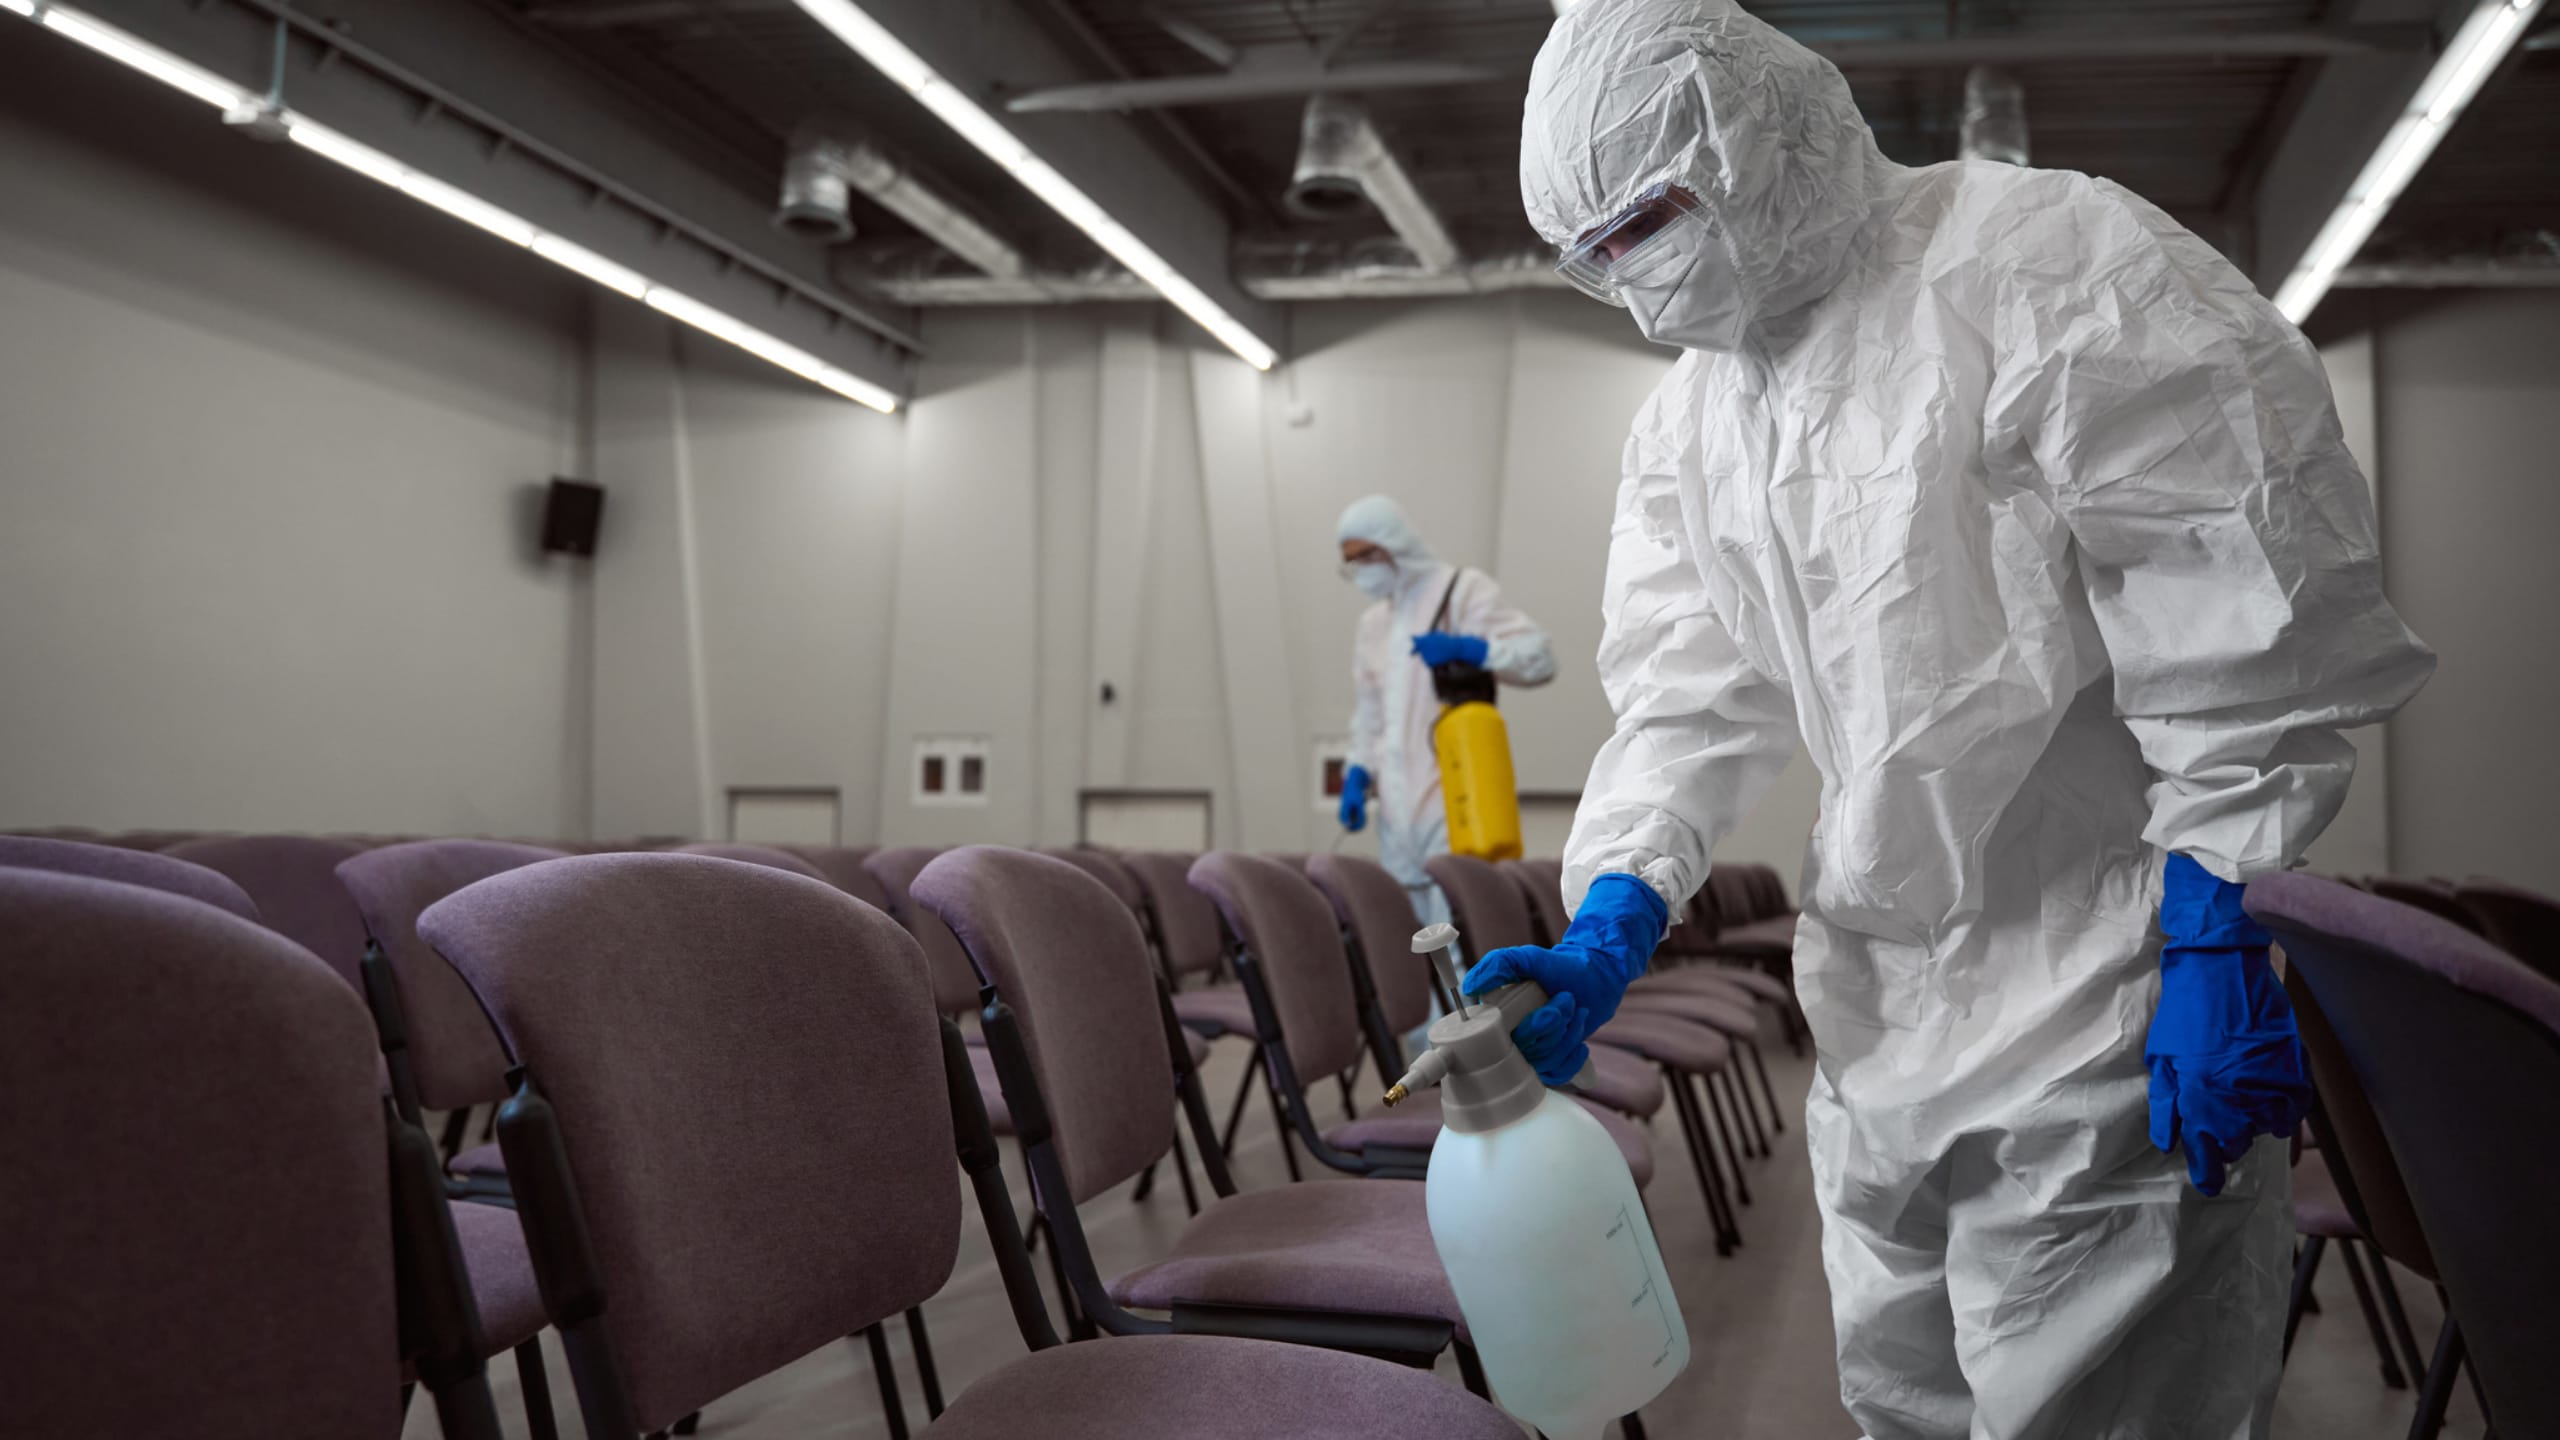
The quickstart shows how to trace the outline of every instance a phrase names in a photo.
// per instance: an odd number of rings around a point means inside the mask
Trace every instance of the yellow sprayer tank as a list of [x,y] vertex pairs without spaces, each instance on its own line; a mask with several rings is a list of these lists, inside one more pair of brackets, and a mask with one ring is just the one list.
[[1433,737],[1442,789],[1451,852],[1492,861],[1517,858],[1523,854],[1518,799],[1506,724],[1496,705],[1478,699],[1446,706],[1434,726]]

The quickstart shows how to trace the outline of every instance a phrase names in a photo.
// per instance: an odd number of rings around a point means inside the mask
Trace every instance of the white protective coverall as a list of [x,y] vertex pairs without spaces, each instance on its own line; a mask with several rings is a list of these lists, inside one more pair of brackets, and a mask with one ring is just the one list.
[[1566,858],[1570,900],[1600,872],[1633,871],[1678,908],[1704,879],[1710,853],[1805,741],[1824,787],[1804,867],[1795,974],[1820,1054],[1807,1123],[1846,1406],[1869,1436],[2079,1440],[2263,1435],[2272,1401],[2292,1254],[2286,1146],[2264,1139],[2209,1200],[2147,1138],[2145,1039],[2158,991],[2156,911],[2169,852],[2237,881],[2290,867],[2343,803],[2354,755],[2338,730],[2382,720],[2419,687],[2434,663],[2382,597],[2370,494],[2346,448],[2314,349],[2219,255],[2132,193],[2084,175],[1967,161],[1911,170],[1884,160],[1836,68],[1724,0],[1587,0],[1559,21],[1532,69],[1521,171],[1530,221],[1560,247],[1664,180],[1691,188],[1727,238],[1747,318],[1734,353],[1687,352],[1640,412],[1626,450],[1606,584],[1600,670],[1618,722],[1592,768]]
[[1447,921],[1447,906],[1423,866],[1428,858],[1448,851],[1446,816],[1431,731],[1440,711],[1429,671],[1412,651],[1412,638],[1432,630],[1444,594],[1450,594],[1447,617],[1436,628],[1487,640],[1486,666],[1508,687],[1537,687],[1553,679],[1556,664],[1547,637],[1534,621],[1504,601],[1493,578],[1472,566],[1461,571],[1435,558],[1394,500],[1374,495],[1351,503],[1339,518],[1336,539],[1365,541],[1392,554],[1397,574],[1393,597],[1371,604],[1359,618],[1354,649],[1355,703],[1350,761],[1370,771],[1376,788],[1369,809],[1385,867],[1409,890],[1423,925]]

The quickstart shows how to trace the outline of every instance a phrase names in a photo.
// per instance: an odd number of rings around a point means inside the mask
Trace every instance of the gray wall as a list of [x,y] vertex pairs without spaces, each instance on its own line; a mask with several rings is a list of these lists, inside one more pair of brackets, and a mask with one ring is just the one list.
[[0,593],[0,823],[550,833],[583,827],[586,733],[574,653],[575,581],[527,553],[526,488],[580,464],[582,286],[287,146],[261,147],[224,133],[204,111],[64,44],[0,44]]
[[2560,894],[2560,752],[2551,742],[2560,695],[2560,291],[2383,295],[2364,301],[2378,391],[2388,586],[2408,622],[2441,655],[2437,676],[2390,727],[2393,868],[2414,875],[2488,874]]

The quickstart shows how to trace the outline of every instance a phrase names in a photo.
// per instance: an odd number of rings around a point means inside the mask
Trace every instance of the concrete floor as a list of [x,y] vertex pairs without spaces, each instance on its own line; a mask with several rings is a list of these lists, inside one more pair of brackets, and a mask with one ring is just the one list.
[[[1667,1108],[1653,1123],[1659,1166],[1647,1199],[1692,1338],[1691,1367],[1643,1416],[1654,1440],[1850,1440],[1858,1434],[1837,1403],[1827,1296],[1819,1259],[1819,1227],[1798,1120],[1812,1065],[1777,1048],[1768,1057],[1790,1128],[1747,1172],[1756,1203],[1741,1213],[1746,1244],[1735,1256],[1719,1261],[1675,1120]],[[2315,1285],[2324,1311],[2305,1318],[2279,1399],[2273,1434],[2280,1440],[2384,1440],[2407,1433],[2414,1393],[2384,1388],[2343,1268],[2332,1256]],[[860,1340],[828,1346],[705,1409],[701,1435],[759,1440],[889,1435],[867,1354]],[[973,1207],[965,1217],[960,1257],[945,1290],[926,1307],[934,1355],[947,1395],[1024,1353]],[[1106,1274],[1160,1254],[1187,1217],[1170,1173],[1147,1202],[1132,1202],[1125,1191],[1084,1206],[1084,1221]],[[1258,1105],[1246,1118],[1234,1166],[1239,1187],[1257,1189],[1288,1183],[1268,1110]],[[1244,1046],[1229,1040],[1214,1046],[1206,1078],[1219,1117],[1245,1062]],[[563,1436],[583,1435],[556,1337],[545,1335],[552,1391]],[[2431,1288],[2404,1272],[2399,1284],[2422,1343],[2431,1342],[2441,1313]],[[491,1363],[493,1386],[510,1436],[528,1435],[512,1361]],[[919,1430],[925,1416],[902,1321],[889,1324],[906,1407]],[[2468,1388],[2458,1395],[2445,1434],[2453,1440],[2478,1440],[2484,1428]],[[421,1396],[404,1435],[423,1440],[437,1435],[431,1405]],[[1328,1117],[1340,1101],[1329,1084],[1318,1101]],[[1022,1180],[1008,1145],[1008,1167],[1020,1198]],[[1455,1366],[1444,1359],[1441,1371],[1456,1384]],[[1364,1079],[1363,1107],[1376,1087]]]

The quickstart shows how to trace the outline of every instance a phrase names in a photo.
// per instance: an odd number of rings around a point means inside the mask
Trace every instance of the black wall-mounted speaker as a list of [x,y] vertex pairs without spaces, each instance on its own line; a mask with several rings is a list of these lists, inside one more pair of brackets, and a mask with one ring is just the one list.
[[587,557],[594,554],[605,493],[601,486],[555,476],[549,483],[544,512],[541,543],[542,551]]

